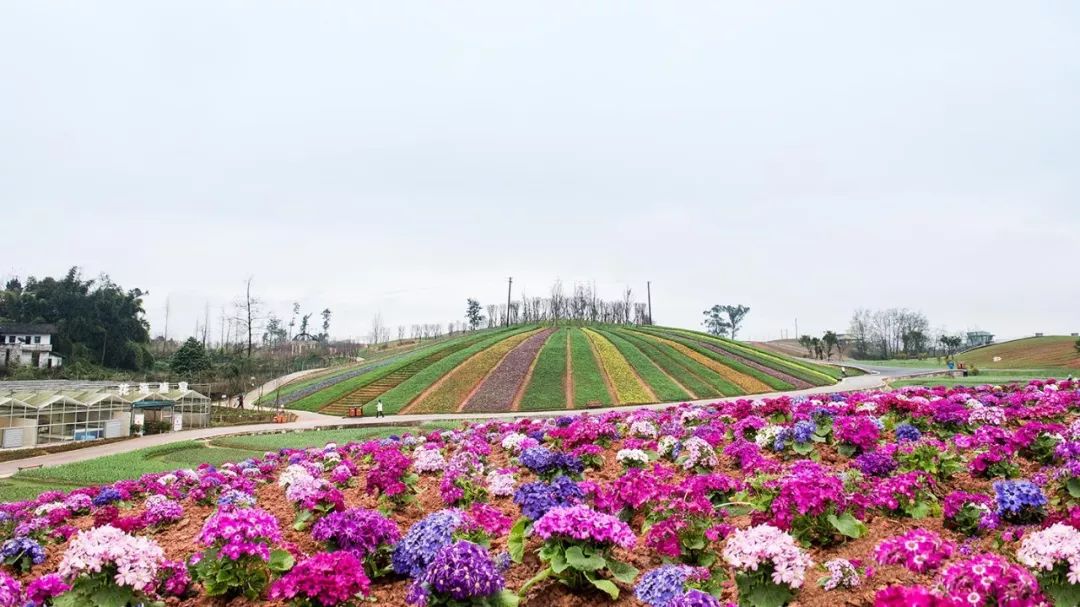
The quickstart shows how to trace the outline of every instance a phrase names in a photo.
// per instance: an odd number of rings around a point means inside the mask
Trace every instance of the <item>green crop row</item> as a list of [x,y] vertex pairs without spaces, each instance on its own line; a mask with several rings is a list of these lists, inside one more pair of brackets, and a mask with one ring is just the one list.
[[574,406],[578,408],[593,404],[609,405],[613,404],[612,396],[609,392],[602,372],[593,353],[589,340],[585,333],[580,328],[570,328],[570,349],[572,368],[573,396]]
[[664,337],[681,344],[706,357],[716,361],[738,372],[758,380],[774,390],[780,391],[794,389],[793,385],[779,378],[724,355],[704,346],[701,342],[690,339],[674,333],[665,333]]
[[552,334],[540,352],[534,367],[531,378],[522,397],[521,406],[522,410],[545,410],[566,408],[567,404],[566,384],[567,366],[567,346],[569,330],[563,327]]

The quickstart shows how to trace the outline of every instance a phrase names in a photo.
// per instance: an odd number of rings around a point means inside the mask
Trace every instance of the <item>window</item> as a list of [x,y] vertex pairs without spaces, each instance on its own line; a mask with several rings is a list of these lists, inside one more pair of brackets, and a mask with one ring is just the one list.
[[36,344],[40,344],[41,342],[41,337],[40,335],[37,335],[33,336],[33,343]]
[[13,336],[9,336],[9,343],[13,343],[12,344],[16,343],[16,336],[12,335]]

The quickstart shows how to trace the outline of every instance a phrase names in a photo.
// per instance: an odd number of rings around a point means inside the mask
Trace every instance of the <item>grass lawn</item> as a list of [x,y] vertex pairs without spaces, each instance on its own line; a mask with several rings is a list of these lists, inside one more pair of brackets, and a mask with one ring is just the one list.
[[[844,361],[853,364],[863,364],[871,366],[890,367],[935,369],[940,368],[942,369],[947,368],[945,362],[936,358],[928,358],[924,359],[897,359],[875,360],[859,360],[851,359]],[[844,364],[838,362],[836,364]]]
[[1016,383],[1025,383],[1032,379],[1056,378],[1063,379],[1069,375],[1070,370],[1050,369],[1038,369],[1036,370],[995,370],[977,375],[959,378],[941,377],[928,377],[901,379],[890,383],[892,387],[917,386],[971,386],[988,384],[993,385]]
[[192,468],[204,463],[219,465],[228,462],[237,462],[286,447],[301,448],[324,446],[327,442],[345,443],[408,433],[425,433],[433,430],[456,427],[460,421],[430,422],[419,426],[368,427],[225,437],[206,443],[194,441],[185,441],[69,464],[23,471],[8,479],[0,479],[0,501],[4,502],[31,499],[48,490],[69,491],[78,487],[111,483],[125,479],[134,479],[144,474],[166,472],[184,468]]
[[540,410],[561,409],[567,407],[565,383],[567,368],[567,345],[568,329],[562,328],[553,333],[539,353],[529,384],[527,385],[520,404],[522,410]]

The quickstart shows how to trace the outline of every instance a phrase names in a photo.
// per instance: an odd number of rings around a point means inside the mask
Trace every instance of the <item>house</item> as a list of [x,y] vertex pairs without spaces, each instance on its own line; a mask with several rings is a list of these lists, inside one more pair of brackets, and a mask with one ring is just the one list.
[[55,325],[47,324],[0,324],[0,366],[29,366],[44,369],[62,366],[62,357],[52,352],[52,336],[56,334]]
[[985,331],[972,331],[966,333],[967,343],[966,342],[967,347],[972,348],[992,344],[994,335]]

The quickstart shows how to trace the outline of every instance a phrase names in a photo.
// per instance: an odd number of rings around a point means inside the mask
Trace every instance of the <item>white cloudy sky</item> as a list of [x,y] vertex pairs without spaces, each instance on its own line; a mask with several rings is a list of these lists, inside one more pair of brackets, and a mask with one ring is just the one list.
[[173,326],[188,331],[208,301],[215,311],[254,276],[256,292],[282,315],[296,299],[309,311],[332,308],[336,336],[363,335],[376,311],[389,326],[461,318],[466,296],[486,302],[504,299],[506,275],[533,294],[553,282],[593,281],[612,296],[626,283],[641,295],[652,279],[657,322],[696,327],[707,304],[739,302],[752,306],[745,337],[776,338],[798,315],[803,332],[843,327],[855,307],[905,306],[925,311],[935,326],[982,328],[1007,336],[1080,330],[1080,10],[1075,2],[319,2],[65,2],[10,0],[0,4],[0,276],[61,274],[70,265],[148,290],[148,317],[160,332],[166,296],[172,300]]

